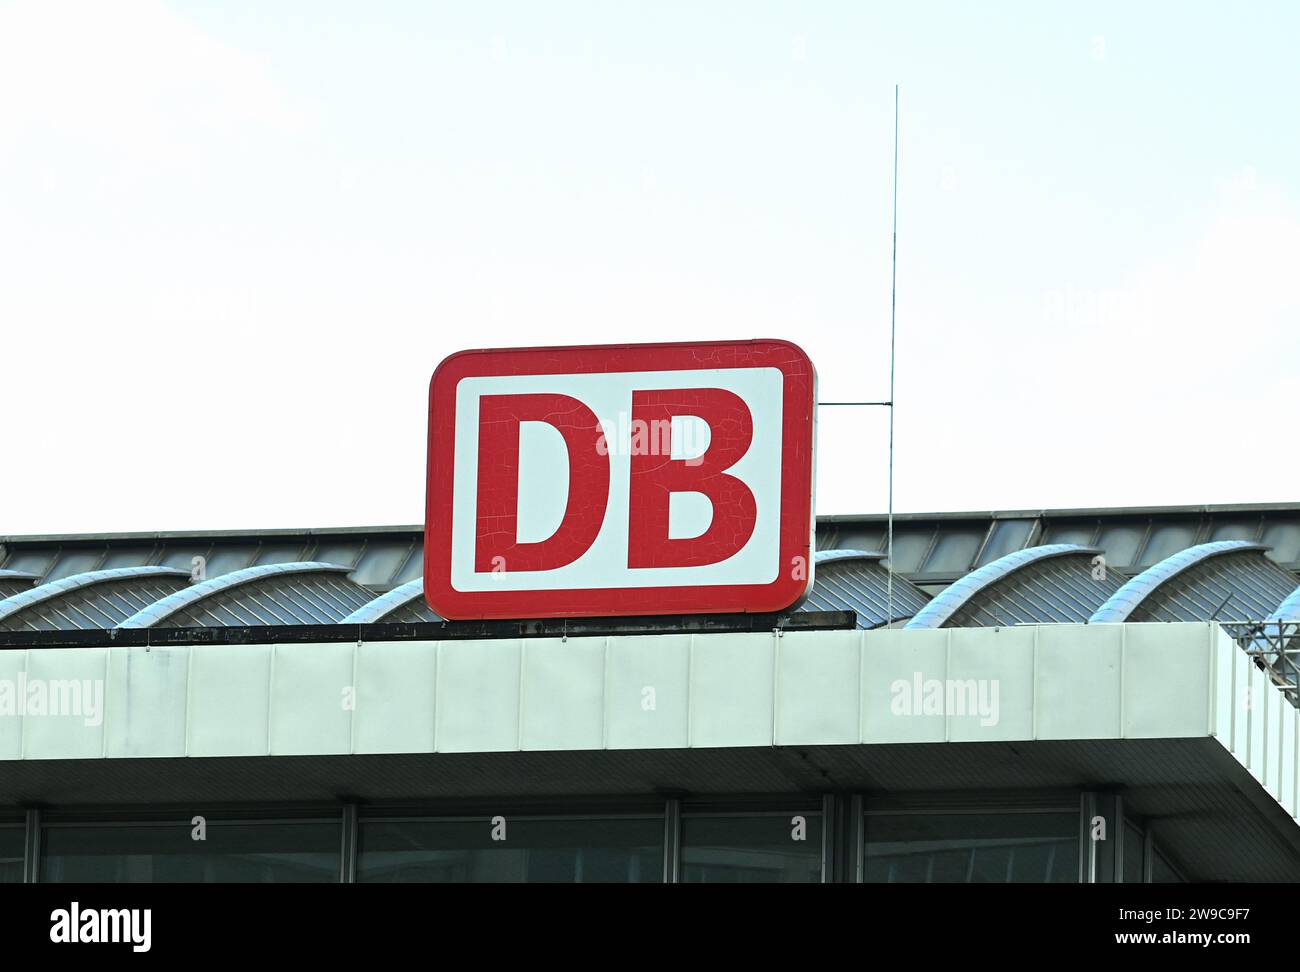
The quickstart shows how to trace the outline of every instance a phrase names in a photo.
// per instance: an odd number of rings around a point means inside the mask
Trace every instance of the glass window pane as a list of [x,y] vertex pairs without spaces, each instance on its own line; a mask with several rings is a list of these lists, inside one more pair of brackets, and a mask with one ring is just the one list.
[[866,819],[866,881],[888,883],[1068,883],[1079,880],[1078,815],[1071,813],[1003,813],[999,814],[912,814],[868,815]]
[[822,835],[820,814],[812,813],[721,816],[689,815],[683,817],[680,880],[685,883],[814,883],[821,880]]
[[259,565],[284,563],[301,561],[304,548],[302,543],[282,545],[264,545],[259,549],[255,563]]
[[398,570],[406,563],[412,544],[408,541],[393,543],[374,543],[369,545],[350,576],[358,584],[373,586],[384,586],[391,585]]
[[1158,849],[1153,850],[1152,867],[1152,883],[1184,883],[1183,879]]
[[25,829],[21,826],[0,826],[0,883],[22,883],[25,840]]
[[1140,830],[1132,824],[1126,823],[1125,827],[1123,857],[1123,877],[1124,883],[1143,883],[1143,875],[1144,838]]
[[934,547],[922,568],[923,573],[945,573],[964,574],[970,570],[984,538],[986,530],[982,528],[975,528],[966,530],[954,528],[942,531]]
[[357,880],[363,882],[454,882],[649,883],[663,880],[663,818],[623,817],[592,819],[558,818],[506,818],[495,823],[486,817],[472,820],[362,820],[359,829]]
[[242,546],[216,546],[207,557],[204,566],[204,573],[207,578],[213,578],[248,567],[253,562],[254,548]]
[[44,579],[45,583],[77,574],[94,570],[102,557],[102,551],[71,551],[62,555]]
[[154,552],[154,547],[118,547],[110,550],[99,565],[99,569],[113,569],[138,566],[148,564]]
[[194,840],[189,822],[136,825],[84,826],[50,826],[44,829],[41,858],[42,882],[197,882],[306,883],[339,881],[341,822],[235,823],[208,821],[205,840]]

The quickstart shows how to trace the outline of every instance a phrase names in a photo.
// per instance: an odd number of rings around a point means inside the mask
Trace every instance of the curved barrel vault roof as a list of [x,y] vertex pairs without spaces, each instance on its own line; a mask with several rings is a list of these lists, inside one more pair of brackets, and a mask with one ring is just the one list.
[[1300,621],[1300,586],[1286,597],[1267,620],[1272,621]]
[[29,572],[13,570],[0,569],[0,600],[29,589],[39,579],[36,575]]
[[[1094,578],[1092,560],[1103,552],[1097,548],[1078,544],[1062,543],[1027,548],[1007,554],[969,573],[944,589],[904,626],[910,630],[962,625],[962,619],[969,621],[969,626],[986,626],[1022,623],[1083,621],[1088,614],[1082,608],[1095,609],[1121,582],[1110,572]],[[1059,562],[1069,558],[1071,569],[1060,569]]]
[[183,587],[189,577],[188,571],[162,566],[141,566],[83,572],[23,590],[0,601],[0,630],[49,630],[112,628],[137,611]]
[[340,622],[354,624],[416,622],[434,622],[443,620],[429,607],[424,598],[424,586],[423,577],[418,577],[360,606]]
[[348,567],[318,562],[299,562],[253,566],[202,581],[145,607],[121,623],[123,628],[168,627],[207,627],[330,623],[337,622],[373,598],[373,593],[345,578]]
[[818,550],[814,555],[813,585],[796,611],[852,610],[856,612],[858,629],[871,629],[911,617],[925,606],[929,597],[920,589],[897,573],[893,574],[893,618],[888,618],[890,569],[884,564],[885,554],[881,552],[855,549]]
[[1130,579],[1088,618],[1091,623],[1118,623],[1132,621],[1237,620],[1267,617],[1295,589],[1295,576],[1264,556],[1268,546],[1245,540],[1224,540],[1201,544],[1176,552]]
[[[884,517],[822,517],[818,525],[818,543],[812,589],[796,611],[855,610],[860,629],[887,624],[885,601],[892,577],[895,624],[958,626],[1099,620],[1262,620],[1281,610],[1300,614],[1300,505],[1281,507],[1045,511],[904,516],[897,518],[893,564],[877,548],[886,535]],[[236,625],[437,621],[422,599],[420,528],[400,528],[0,537],[0,630],[70,630],[103,627]],[[1097,550],[1105,550],[1105,580],[1093,578],[1089,563]],[[191,563],[200,556],[211,580],[190,585]]]

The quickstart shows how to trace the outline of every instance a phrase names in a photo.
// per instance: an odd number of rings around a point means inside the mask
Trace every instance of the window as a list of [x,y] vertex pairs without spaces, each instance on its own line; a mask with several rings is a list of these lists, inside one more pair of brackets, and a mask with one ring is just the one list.
[[25,851],[25,828],[20,825],[0,825],[0,883],[22,883]]
[[663,817],[556,818],[483,816],[470,819],[364,819],[359,826],[357,880],[364,882],[481,882],[642,883],[663,881]]
[[1156,847],[1152,856],[1152,883],[1184,883],[1184,879],[1168,859]]
[[1144,837],[1140,829],[1132,823],[1126,822],[1124,830],[1123,861],[1123,883],[1144,883]]
[[820,813],[781,812],[773,813],[726,815],[684,815],[681,825],[681,859],[680,880],[685,883],[815,883],[822,879],[822,830]]
[[1079,814],[1059,812],[1006,812],[1002,813],[951,813],[867,814],[865,824],[866,852],[865,881],[884,883],[1077,883],[1079,870]]
[[339,881],[341,825],[338,821],[249,822],[207,821],[205,840],[194,839],[194,828],[188,820],[140,824],[49,824],[44,828],[41,857],[42,882],[198,882],[302,883]]

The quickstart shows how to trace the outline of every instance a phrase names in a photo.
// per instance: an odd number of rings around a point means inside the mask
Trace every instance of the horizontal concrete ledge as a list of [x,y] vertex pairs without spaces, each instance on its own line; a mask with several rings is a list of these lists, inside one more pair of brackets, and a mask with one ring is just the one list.
[[31,648],[0,651],[0,761],[28,761],[497,753],[721,749],[1213,738],[1294,818],[1296,812],[1300,726],[1296,711],[1216,624],[1057,625],[913,631],[818,630],[471,640]]
[[[0,651],[0,760],[717,748],[766,746],[1202,737],[1216,733],[1216,710],[1235,702],[1216,690],[1216,661],[1242,655],[1217,626],[1206,624],[1139,624],[861,632],[852,630],[441,641],[122,646]],[[44,713],[32,700],[42,685],[50,695]]]

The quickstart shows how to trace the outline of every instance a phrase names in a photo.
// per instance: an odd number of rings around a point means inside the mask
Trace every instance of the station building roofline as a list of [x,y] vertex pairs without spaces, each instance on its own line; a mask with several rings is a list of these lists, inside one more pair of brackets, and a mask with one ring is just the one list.
[[[1238,591],[1233,620],[1264,620],[1300,582],[1300,503],[898,514],[891,559],[882,559],[887,540],[883,514],[822,516],[816,521],[814,586],[800,610],[854,610],[864,628],[937,617],[944,604],[950,607],[940,624],[960,626],[1084,622],[1125,582],[1187,551],[1210,546],[1257,550],[1252,577],[1191,577],[1181,620],[1209,619],[1214,605],[1230,588]],[[7,591],[39,591],[69,577],[113,569],[164,568],[190,575],[193,564],[209,579],[256,576],[263,584],[239,611],[198,611],[179,625],[260,624],[267,618],[291,618],[312,623],[333,622],[393,606],[384,623],[437,621],[418,594],[424,566],[423,529],[418,525],[369,527],[12,536],[0,539],[0,569],[27,576],[5,578]],[[314,589],[290,564],[337,564],[338,587]],[[1107,576],[1089,579],[1085,557],[1036,558],[1045,550],[1100,552]],[[127,613],[153,616],[157,612],[143,604]],[[401,590],[382,605],[367,602]],[[196,597],[188,590],[170,603]]]
[[[1235,514],[1233,513],[1300,515],[1300,502],[1255,503],[1106,507],[1048,508],[1009,510],[923,511],[895,512],[892,519],[902,523],[922,521],[1101,517],[1106,518]],[[299,527],[288,528],[188,529],[184,530],[14,534],[0,535],[0,545],[15,543],[97,543],[103,541],[141,541],[180,539],[249,539],[263,537],[310,537],[423,533],[424,524],[387,524]],[[886,522],[888,514],[879,512],[818,514],[817,523]]]

